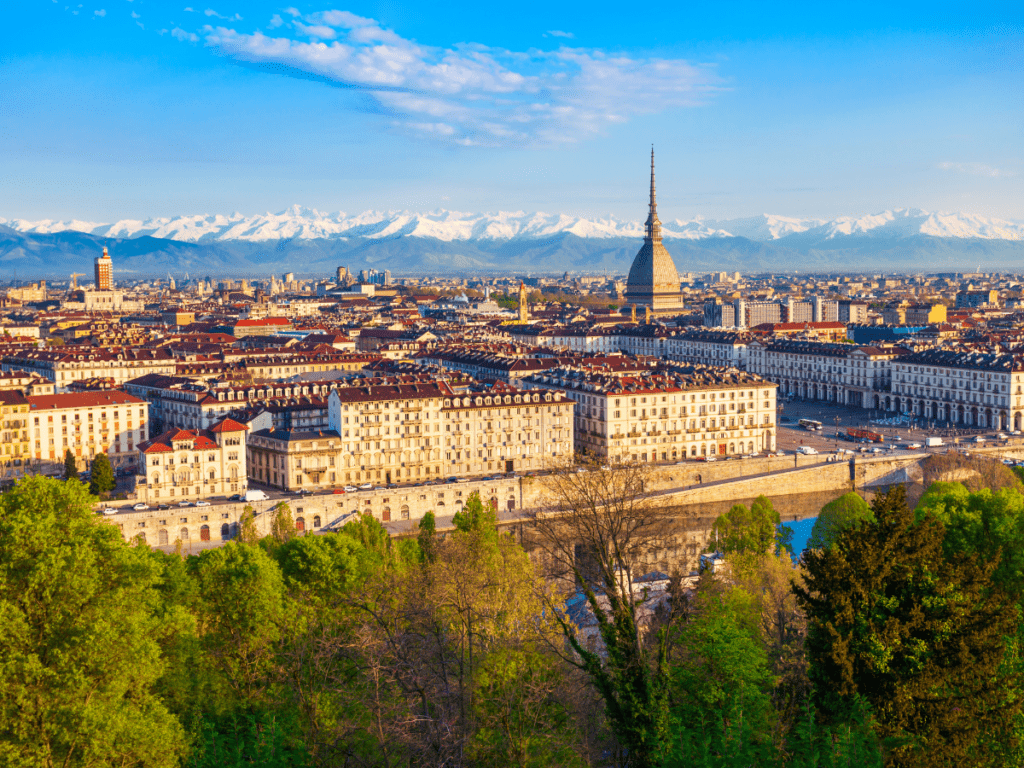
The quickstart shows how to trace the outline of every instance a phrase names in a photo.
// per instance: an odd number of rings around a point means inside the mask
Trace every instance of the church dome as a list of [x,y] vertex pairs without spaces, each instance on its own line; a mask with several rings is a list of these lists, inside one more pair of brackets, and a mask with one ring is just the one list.
[[678,274],[673,259],[662,243],[661,223],[658,218],[655,189],[654,154],[652,149],[649,211],[644,242],[634,259],[627,280],[626,299],[632,303],[641,304],[655,308],[669,308],[681,306],[680,284]]

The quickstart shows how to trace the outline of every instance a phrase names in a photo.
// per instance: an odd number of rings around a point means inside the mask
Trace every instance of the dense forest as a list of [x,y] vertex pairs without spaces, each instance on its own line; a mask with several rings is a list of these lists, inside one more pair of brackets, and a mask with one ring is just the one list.
[[[1015,478],[996,490],[936,481],[911,509],[900,485],[867,502],[853,492],[825,506],[798,566],[769,498],[735,507],[715,524],[723,562],[692,580],[673,573],[661,598],[653,601],[639,578],[646,550],[665,534],[666,519],[643,491],[643,467],[556,475],[552,487],[561,514],[540,516],[510,533],[497,526],[495,513],[473,496],[443,535],[426,516],[415,537],[393,538],[370,516],[327,535],[296,535],[285,506],[278,509],[272,536],[243,539],[188,557],[124,542],[118,530],[93,512],[89,489],[76,480],[24,479],[0,499],[0,766],[281,766],[822,766],[1003,766],[1020,764],[1024,566],[1024,496]],[[588,641],[572,616],[590,616],[599,639]]]

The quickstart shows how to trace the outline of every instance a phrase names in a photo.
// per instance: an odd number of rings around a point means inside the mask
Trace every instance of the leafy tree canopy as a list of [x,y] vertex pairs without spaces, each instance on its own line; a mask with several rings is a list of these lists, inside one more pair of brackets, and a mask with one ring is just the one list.
[[859,526],[863,521],[873,519],[873,514],[867,502],[856,492],[850,492],[826,504],[821,510],[813,527],[808,544],[808,548],[821,549],[829,547],[839,534],[846,529]]
[[90,508],[93,500],[80,483],[65,483],[37,476],[21,480],[13,490],[0,496],[0,702],[0,764],[34,766],[65,765],[175,766],[184,748],[184,732],[152,689],[164,670],[159,644],[164,630],[155,615],[160,568],[145,547],[128,547],[116,528],[97,518]]
[[70,448],[65,450],[63,479],[67,480],[78,479],[78,474],[77,463],[75,455]]
[[807,651],[820,705],[835,717],[858,695],[865,697],[876,715],[878,735],[894,744],[888,764],[895,766],[981,765],[992,760],[1020,706],[1013,691],[1014,682],[999,674],[1004,652],[1004,638],[1017,626],[1015,609],[990,589],[990,568],[961,555],[948,561],[943,554],[944,525],[931,514],[917,520],[906,505],[904,487],[898,486],[873,501],[874,520],[842,531],[829,549],[810,551],[805,557],[805,586],[794,587],[799,601],[808,618]]
[[719,517],[715,523],[719,547],[723,553],[730,553],[764,555],[790,549],[792,530],[787,526],[782,526],[779,515],[768,498],[762,495],[756,498],[749,509],[744,504],[736,504],[726,514]]
[[1024,549],[1019,545],[1024,539],[1024,495],[1010,488],[995,490],[983,489],[972,493],[960,483],[939,482],[932,485],[919,501],[916,510],[918,520],[930,516],[941,522],[946,529],[942,547],[948,558],[960,554],[979,557],[983,562],[994,564],[993,582],[1018,601],[1024,594]]
[[89,490],[92,495],[99,496],[103,496],[116,488],[116,481],[113,470],[107,455],[101,453],[94,458],[91,466]]

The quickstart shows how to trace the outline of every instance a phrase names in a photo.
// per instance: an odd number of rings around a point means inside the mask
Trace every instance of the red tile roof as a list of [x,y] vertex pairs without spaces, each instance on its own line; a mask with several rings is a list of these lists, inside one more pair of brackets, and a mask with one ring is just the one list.
[[118,390],[107,390],[103,391],[31,396],[28,399],[32,410],[65,409],[96,407],[129,404],[145,404],[146,401]]
[[230,418],[226,418],[215,425],[211,427],[209,431],[215,434],[233,432],[241,432],[248,431],[248,427]]

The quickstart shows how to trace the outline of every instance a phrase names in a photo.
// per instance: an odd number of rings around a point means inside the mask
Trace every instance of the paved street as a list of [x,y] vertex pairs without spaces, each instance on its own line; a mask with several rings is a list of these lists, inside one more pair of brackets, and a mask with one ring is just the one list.
[[[990,438],[996,434],[992,429],[946,429],[945,425],[917,424],[886,424],[896,418],[896,414],[817,402],[781,402],[778,426],[778,448],[788,453],[802,446],[810,446],[821,452],[839,449],[859,450],[862,445],[835,438],[836,431],[843,432],[852,427],[877,432],[885,436],[884,447],[904,445],[913,442],[924,444],[927,436],[942,436],[944,446],[929,450],[940,451],[953,444],[974,444],[975,436],[982,435]],[[822,422],[821,433],[812,433],[799,426],[798,421],[805,418]],[[1018,442],[1022,438],[1010,436],[1010,442]]]

